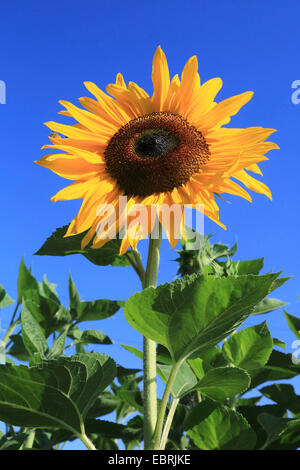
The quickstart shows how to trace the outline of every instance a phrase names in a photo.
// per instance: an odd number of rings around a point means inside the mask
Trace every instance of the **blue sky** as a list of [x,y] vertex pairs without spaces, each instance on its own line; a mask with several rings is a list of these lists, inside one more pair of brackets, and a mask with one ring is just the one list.
[[[79,256],[60,258],[32,256],[54,229],[71,221],[80,207],[80,201],[52,203],[49,198],[65,185],[66,181],[49,171],[34,164],[42,155],[41,146],[47,143],[49,131],[42,123],[51,120],[65,121],[57,113],[61,108],[57,100],[64,99],[76,103],[78,97],[86,95],[83,80],[93,81],[101,88],[114,81],[116,73],[123,72],[126,81],[134,81],[152,94],[151,71],[153,54],[159,44],[166,53],[172,75],[180,72],[190,56],[197,55],[202,82],[217,76],[223,79],[223,87],[218,96],[219,100],[250,90],[254,90],[254,97],[231,122],[232,127],[264,126],[279,129],[273,138],[281,148],[268,153],[270,160],[261,165],[264,175],[263,181],[272,189],[273,201],[253,192],[253,204],[243,199],[227,196],[233,204],[220,203],[220,219],[229,227],[226,232],[207,219],[205,223],[205,234],[214,233],[213,241],[232,244],[237,240],[239,247],[237,259],[250,259],[265,257],[265,272],[272,269],[294,277],[275,294],[289,303],[288,312],[299,317],[299,240],[300,106],[292,103],[292,81],[300,79],[299,58],[300,31],[299,26],[300,3],[294,0],[288,2],[216,0],[113,1],[61,1],[43,2],[34,0],[30,2],[20,1],[1,6],[0,25],[1,58],[0,77],[6,84],[6,105],[0,105],[0,148],[2,175],[0,194],[2,205],[1,215],[0,282],[15,299],[18,266],[23,255],[39,281],[45,272],[50,281],[57,283],[61,300],[67,303],[67,279],[70,271],[82,297],[87,300],[98,298],[125,299],[141,287],[130,268],[98,268]],[[138,364],[135,358],[120,348],[120,342],[140,347],[140,336],[128,326],[121,311],[113,318],[98,326],[116,341],[116,345],[104,350],[125,365],[132,368]],[[287,351],[292,352],[292,337],[280,310],[266,317],[272,334],[287,343]],[[176,274],[175,254],[164,240],[159,283],[173,280]],[[7,324],[3,310],[2,329]],[[144,254],[146,247],[145,242],[140,245]]]

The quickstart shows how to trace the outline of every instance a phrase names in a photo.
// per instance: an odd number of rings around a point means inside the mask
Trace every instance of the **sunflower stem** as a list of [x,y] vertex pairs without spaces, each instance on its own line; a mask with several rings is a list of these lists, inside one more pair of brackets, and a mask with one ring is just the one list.
[[163,428],[165,415],[170,394],[171,394],[172,387],[175,380],[178,372],[183,361],[178,361],[174,366],[167,382],[161,402],[157,421],[153,438],[153,446],[154,450],[160,449],[162,432]]
[[[156,374],[156,343],[145,336],[143,339],[143,360],[144,382],[144,390],[143,394],[144,406],[144,449],[149,450],[153,449],[153,437],[157,419],[157,397]],[[159,266],[160,252],[162,233],[161,225],[159,223],[159,234],[158,238],[150,238],[146,271],[142,284],[144,289],[151,286],[156,286]]]

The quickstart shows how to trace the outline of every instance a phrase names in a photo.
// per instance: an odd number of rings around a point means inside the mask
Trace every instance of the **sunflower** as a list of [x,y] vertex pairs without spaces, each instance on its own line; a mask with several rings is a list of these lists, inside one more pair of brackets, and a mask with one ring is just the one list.
[[[251,197],[244,187],[267,196],[271,199],[271,192],[266,185],[248,173],[262,174],[257,164],[268,159],[264,154],[279,146],[266,140],[275,130],[258,127],[252,127],[243,129],[223,127],[254,95],[249,91],[216,103],[215,98],[222,86],[221,78],[213,78],[201,85],[196,56],[191,57],[185,65],[180,79],[178,75],[170,79],[167,61],[162,49],[158,46],[153,59],[152,78],[154,90],[151,97],[133,81],[126,84],[122,75],[117,74],[115,83],[107,85],[105,94],[93,82],[84,82],[85,86],[95,98],[85,97],[79,98],[82,109],[66,101],[59,101],[65,109],[59,113],[76,119],[77,123],[68,125],[51,122],[45,123],[53,132],[49,138],[52,143],[42,148],[60,150],[43,157],[37,163],[74,182],[60,191],[53,197],[52,201],[83,199],[80,210],[69,226],[66,237],[87,231],[82,241],[82,248],[92,241],[92,248],[101,248],[116,233],[124,232],[119,253],[124,253],[131,245],[134,249],[140,239],[148,237],[154,227],[154,220],[158,217],[173,248],[179,239],[177,227],[184,234],[184,205],[201,209],[206,216],[224,228],[219,219],[219,210],[214,196],[225,193],[240,196],[251,202]],[[173,219],[169,226],[164,225],[162,207],[170,207],[175,204],[182,208],[177,224]],[[136,215],[136,207],[145,208],[147,215],[147,228]],[[105,236],[98,228],[106,224]],[[114,210],[117,215],[115,220],[111,217]]]

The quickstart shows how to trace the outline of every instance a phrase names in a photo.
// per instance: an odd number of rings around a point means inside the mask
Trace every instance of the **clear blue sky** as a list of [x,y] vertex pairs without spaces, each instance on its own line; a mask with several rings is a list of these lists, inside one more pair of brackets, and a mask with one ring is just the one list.
[[[78,211],[80,201],[52,203],[49,198],[66,184],[66,180],[32,163],[42,156],[41,146],[48,142],[48,130],[42,123],[51,120],[64,120],[57,113],[61,108],[57,100],[64,99],[76,103],[77,98],[86,94],[83,81],[94,81],[102,89],[113,81],[117,72],[123,72],[126,81],[133,80],[152,94],[151,63],[155,49],[160,43],[167,56],[171,73],[180,73],[185,62],[192,55],[198,55],[200,74],[202,81],[218,76],[222,77],[224,86],[217,98],[223,99],[248,90],[255,91],[254,97],[231,122],[232,127],[264,126],[279,129],[273,138],[282,149],[269,152],[270,160],[262,164],[265,182],[272,190],[273,202],[253,192],[253,204],[237,197],[227,197],[233,204],[220,203],[221,220],[228,226],[227,233],[207,219],[205,223],[205,234],[214,233],[213,241],[231,244],[238,240],[238,259],[265,258],[265,271],[274,270],[295,276],[279,290],[276,296],[290,303],[286,310],[295,315],[300,315],[299,295],[299,238],[300,106],[291,103],[292,81],[300,79],[299,56],[300,33],[299,22],[300,6],[298,1],[251,0],[237,1],[210,0],[95,1],[83,2],[78,0],[43,2],[34,0],[11,2],[1,6],[0,29],[0,80],[5,81],[7,89],[6,105],[0,105],[1,204],[0,284],[15,298],[17,272],[22,254],[40,281],[45,272],[50,281],[57,283],[61,299],[67,304],[67,279],[70,271],[82,297],[87,300],[98,298],[124,299],[139,289],[139,282],[129,268],[97,268],[79,255],[62,258],[32,256],[54,229],[68,223]],[[116,341],[116,345],[103,349],[126,367],[139,365],[136,359],[120,347],[119,342],[141,347],[141,337],[126,324],[122,312],[98,326]],[[255,323],[267,318],[272,335],[287,342],[287,351],[292,352],[291,345],[293,338],[280,310],[266,317],[255,317]],[[164,241],[159,283],[172,280],[176,274],[175,254]],[[7,324],[2,311],[2,328]],[[140,247],[144,253],[146,246],[145,241]]]

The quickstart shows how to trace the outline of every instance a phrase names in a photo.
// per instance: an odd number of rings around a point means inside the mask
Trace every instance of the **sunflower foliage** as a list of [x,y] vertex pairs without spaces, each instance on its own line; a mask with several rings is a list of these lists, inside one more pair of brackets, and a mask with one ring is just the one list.
[[[101,329],[100,320],[112,317],[122,308],[129,324],[139,332],[157,343],[157,373],[170,390],[160,438],[160,447],[170,450],[246,450],[297,449],[300,445],[300,400],[290,380],[300,375],[300,366],[285,349],[284,340],[272,337],[266,320],[260,318],[254,326],[240,327],[250,316],[267,314],[287,305],[272,296],[272,292],[289,279],[276,273],[259,274],[263,267],[263,260],[232,261],[238,247],[211,243],[211,237],[204,237],[200,250],[187,250],[186,242],[182,240],[177,261],[179,277],[174,281],[138,292],[126,301],[103,299],[83,301],[71,277],[68,284],[69,306],[63,306],[54,285],[45,276],[40,283],[22,259],[17,282],[17,300],[13,301],[4,288],[0,286],[0,307],[4,316],[12,308],[7,331],[1,331],[0,400],[0,419],[3,423],[0,444],[0,450],[62,450],[66,442],[80,439],[89,449],[93,447],[100,450],[143,449],[143,427],[144,417],[141,369],[129,369],[106,355],[112,341]],[[129,255],[119,255],[119,242],[115,240],[92,253],[88,247],[80,252],[80,237],[63,237],[67,227],[55,231],[36,254],[43,255],[63,256],[79,253],[100,266],[111,265],[128,267]],[[284,312],[287,323],[296,338],[300,338],[300,319]],[[129,345],[124,347],[142,361],[144,353]],[[95,322],[95,329],[84,329],[85,321]],[[157,402],[158,412],[162,409],[163,397]]]

